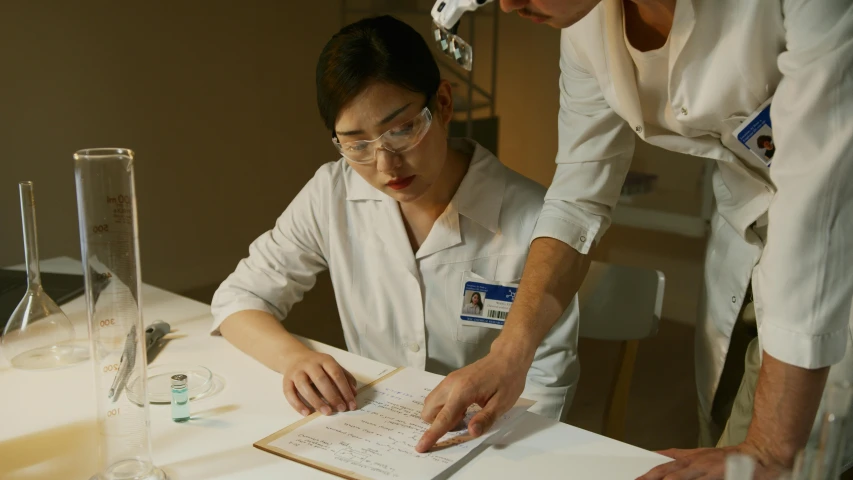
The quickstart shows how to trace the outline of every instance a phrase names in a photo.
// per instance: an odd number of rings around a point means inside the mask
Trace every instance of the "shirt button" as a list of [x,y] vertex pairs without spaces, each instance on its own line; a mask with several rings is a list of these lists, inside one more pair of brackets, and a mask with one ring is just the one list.
[[687,111],[686,107],[681,107],[680,111],[682,115],[686,116],[688,113],[688,109]]
[[732,300],[731,298],[733,304],[736,303],[737,300],[735,296],[732,296]]
[[635,131],[638,133],[641,133],[643,131],[643,127],[638,125],[638,126],[635,127]]
[[582,235],[581,237],[580,235],[580,241],[582,242],[586,242],[586,237]]
[[420,346],[416,343],[413,343],[409,345],[409,347],[410,351],[416,353],[420,350]]

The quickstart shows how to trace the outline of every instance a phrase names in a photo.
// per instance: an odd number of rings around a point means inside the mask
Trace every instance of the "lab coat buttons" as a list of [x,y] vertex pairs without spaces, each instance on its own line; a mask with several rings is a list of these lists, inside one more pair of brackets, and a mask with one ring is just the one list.
[[688,113],[688,109],[687,111],[686,107],[681,107],[680,111],[682,115],[686,116]]
[[583,236],[579,236],[581,237],[579,238],[581,242],[586,242],[586,237],[582,235]]
[[733,304],[736,303],[737,299],[736,300],[736,296],[732,296],[732,300],[731,298]]
[[638,126],[635,127],[635,131],[638,133],[641,133],[643,131],[643,127],[638,125]]
[[411,343],[409,346],[410,351],[414,352],[412,353],[417,353],[420,349],[419,345],[416,343]]

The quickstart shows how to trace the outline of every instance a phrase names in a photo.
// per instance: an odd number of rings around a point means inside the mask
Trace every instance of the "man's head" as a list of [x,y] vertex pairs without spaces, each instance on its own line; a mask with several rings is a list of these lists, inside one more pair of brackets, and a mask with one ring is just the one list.
[[772,137],[767,135],[760,135],[757,140],[757,145],[761,148],[767,150],[774,149],[773,144]]
[[555,28],[565,28],[572,25],[587,15],[601,0],[499,0],[500,6],[507,13],[515,11],[522,17],[537,23],[544,23]]

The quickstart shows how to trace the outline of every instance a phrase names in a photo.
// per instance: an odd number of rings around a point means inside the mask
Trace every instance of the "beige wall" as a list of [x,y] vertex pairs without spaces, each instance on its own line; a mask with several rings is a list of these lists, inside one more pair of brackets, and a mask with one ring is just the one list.
[[[75,2],[32,2],[19,0],[0,3],[0,266],[23,261],[16,182],[33,179],[36,186],[41,254],[43,258],[61,255],[80,257],[71,153],[83,147],[120,146],[135,149],[143,278],[148,283],[204,298],[246,252],[249,241],[268,228],[319,165],[336,157],[316,111],[313,82],[316,58],[325,42],[341,26],[338,0],[302,2],[263,0],[240,2],[221,0],[122,2],[87,0]],[[500,16],[497,111],[501,121],[499,153],[504,163],[546,185],[550,181],[556,149],[556,128],[559,31],[531,24],[513,15]],[[322,295],[310,295],[293,316],[334,316],[327,281],[322,281]],[[648,251],[624,254],[626,238],[617,257],[646,259]],[[676,168],[669,182],[678,188],[681,175]],[[598,256],[608,258],[606,248]]]
[[26,178],[36,181],[42,256],[79,255],[74,186],[71,154],[78,148],[97,146],[125,146],[136,150],[140,231],[145,281],[178,290],[204,285],[228,272],[238,254],[245,252],[249,241],[269,226],[320,164],[336,157],[316,111],[313,85],[315,60],[324,42],[338,28],[337,21],[308,21],[337,6],[335,1],[290,2],[256,1],[238,7],[232,1],[132,2],[51,2],[50,8],[23,1],[1,3],[0,14],[0,58],[5,59],[0,80],[0,142],[3,146],[0,197],[2,226],[0,265],[22,260],[15,182]]
[[[270,226],[320,164],[337,158],[316,110],[313,84],[316,59],[326,40],[340,27],[335,0],[314,0],[310,2],[198,0],[192,1],[116,2],[87,0],[71,2],[0,1],[0,146],[0,266],[23,261],[16,184],[19,180],[34,180],[36,187],[41,254],[43,258],[61,255],[80,257],[71,153],[83,147],[118,146],[133,148],[137,154],[137,183],[143,280],[177,292],[197,291],[203,300],[246,253],[250,241]],[[334,320],[334,304],[319,300],[329,295],[318,295],[296,311]],[[321,290],[330,291],[326,281]]]

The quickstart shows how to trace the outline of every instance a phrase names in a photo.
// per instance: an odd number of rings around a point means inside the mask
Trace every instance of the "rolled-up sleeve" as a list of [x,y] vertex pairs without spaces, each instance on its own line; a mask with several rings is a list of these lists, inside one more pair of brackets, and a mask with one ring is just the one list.
[[603,235],[610,223],[612,211],[617,202],[633,155],[635,136],[630,127],[608,104],[595,77],[582,67],[578,60],[566,30],[563,30],[561,44],[560,108],[558,118],[558,139],[557,168],[532,238],[549,237],[557,239],[571,246],[585,255],[594,243]]
[[235,271],[227,277],[215,293],[212,302],[213,325],[210,333],[217,334],[221,323],[229,316],[237,312],[247,310],[260,310],[271,314],[280,320],[284,319],[294,304],[300,301],[305,293],[314,286],[318,274],[328,268],[326,253],[330,192],[333,188],[332,174],[334,163],[321,168],[294,199],[279,218],[274,228],[257,238],[249,247],[249,256],[240,261]]
[[762,349],[781,361],[804,368],[820,368],[839,362],[845,354],[853,294],[853,119],[853,4],[848,0],[813,2],[806,0],[784,1],[786,49],[777,59],[782,76],[772,102],[771,119],[776,150],[769,173],[777,189],[769,210],[768,240],[754,276],[754,289]]

